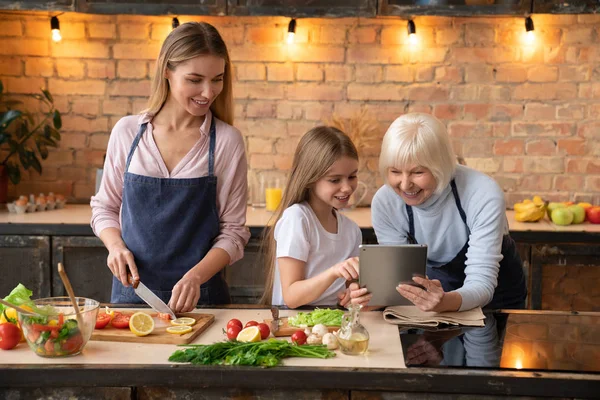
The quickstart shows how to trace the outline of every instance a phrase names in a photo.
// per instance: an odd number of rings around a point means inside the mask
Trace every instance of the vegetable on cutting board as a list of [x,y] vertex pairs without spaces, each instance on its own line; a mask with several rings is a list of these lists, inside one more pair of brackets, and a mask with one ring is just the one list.
[[333,357],[336,353],[329,351],[324,345],[314,346],[305,345],[301,346],[292,344],[286,340],[270,339],[266,341],[246,343],[234,341],[219,342],[209,345],[186,345],[186,350],[177,350],[169,357],[169,361],[174,362],[208,365],[239,365],[273,367],[279,365],[283,358],[292,357],[317,358],[323,359]]
[[312,326],[319,324],[322,324],[328,326],[341,326],[341,322],[344,312],[343,310],[331,309],[328,308],[322,309],[317,308],[310,312],[300,312],[295,316],[288,318],[288,325],[297,327]]

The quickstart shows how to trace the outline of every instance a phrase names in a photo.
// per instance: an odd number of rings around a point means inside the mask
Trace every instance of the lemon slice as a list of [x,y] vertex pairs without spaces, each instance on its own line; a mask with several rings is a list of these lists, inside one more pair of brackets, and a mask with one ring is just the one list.
[[166,331],[169,333],[182,335],[188,333],[192,331],[192,327],[191,326],[183,325],[179,325],[175,326],[167,327]]
[[154,328],[154,321],[151,316],[145,313],[141,312],[135,312],[130,318],[129,323],[129,327],[132,332],[137,336],[145,336],[153,332]]
[[240,342],[257,342],[261,340],[260,329],[256,326],[252,326],[242,329],[237,336],[236,340]]
[[193,326],[196,322],[197,321],[193,318],[187,317],[181,317],[170,321],[171,324],[177,326]]

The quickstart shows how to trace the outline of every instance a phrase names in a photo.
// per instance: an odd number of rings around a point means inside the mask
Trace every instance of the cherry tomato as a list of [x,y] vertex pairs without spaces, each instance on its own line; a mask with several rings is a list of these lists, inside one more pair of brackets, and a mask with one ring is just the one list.
[[8,350],[12,349],[17,346],[21,338],[21,332],[19,328],[15,325],[11,323],[2,323],[0,326],[0,349],[4,350]]
[[53,355],[55,351],[54,345],[55,341],[51,339],[49,339],[45,342],[44,346],[44,350],[45,348],[46,355]]
[[260,331],[261,336],[261,340],[263,340],[269,337],[271,332],[269,327],[267,324],[263,323],[259,323],[257,326]]
[[79,333],[68,338],[62,346],[63,350],[69,353],[73,353],[79,350],[83,344],[83,339],[82,335]]
[[239,326],[240,330],[241,330],[243,326],[242,322],[238,319],[231,319],[227,324],[227,328],[231,327],[232,326]]
[[242,329],[241,327],[236,325],[232,325],[227,328],[227,332],[226,332],[228,340],[235,340]]
[[306,343],[307,337],[303,330],[299,330],[295,332],[291,337],[292,342],[298,345],[302,345]]
[[257,326],[259,323],[257,321],[251,320],[252,321],[248,321],[245,325],[244,328],[246,328],[252,326]]
[[128,329],[129,327],[129,321],[131,316],[130,315],[120,314],[116,314],[113,318],[111,322],[112,326],[119,329]]
[[111,315],[104,313],[99,313],[95,324],[95,329],[104,329],[108,324],[111,320]]

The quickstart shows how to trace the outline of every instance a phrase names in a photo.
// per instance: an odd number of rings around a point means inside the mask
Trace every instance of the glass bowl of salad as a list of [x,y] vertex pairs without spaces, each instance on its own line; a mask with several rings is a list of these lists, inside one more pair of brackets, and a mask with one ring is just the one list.
[[35,305],[31,314],[18,313],[18,318],[25,338],[30,348],[38,355],[44,357],[60,357],[76,355],[80,353],[92,335],[95,325],[100,304],[97,300],[80,297],[75,298],[80,310],[80,316],[78,320],[74,307],[68,297],[52,297],[34,300]]

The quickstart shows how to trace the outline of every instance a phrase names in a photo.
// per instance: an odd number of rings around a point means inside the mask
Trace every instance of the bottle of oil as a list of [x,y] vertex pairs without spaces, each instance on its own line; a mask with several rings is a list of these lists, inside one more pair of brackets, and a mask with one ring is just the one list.
[[360,355],[365,353],[368,348],[369,338],[369,334],[365,327],[360,324],[359,317],[360,309],[363,307],[359,305],[350,305],[348,313],[345,313],[342,319],[342,323],[338,335],[338,340],[342,353],[350,355]]

